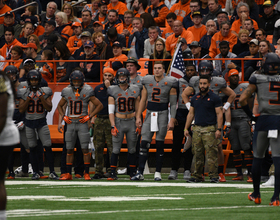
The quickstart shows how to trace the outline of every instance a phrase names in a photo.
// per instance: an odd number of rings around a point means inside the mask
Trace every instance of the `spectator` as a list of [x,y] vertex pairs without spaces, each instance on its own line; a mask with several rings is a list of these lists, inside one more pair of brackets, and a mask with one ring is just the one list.
[[249,39],[249,31],[245,29],[242,29],[239,31],[237,44],[233,46],[232,52],[237,55],[238,55],[243,52],[248,51],[249,51],[249,43],[248,45]]
[[23,25],[25,21],[26,18],[28,18],[32,17],[36,15],[37,11],[35,6],[29,6],[25,8],[25,12],[21,15],[20,24]]
[[44,26],[45,26],[45,24],[48,20],[52,19],[51,20],[55,21],[55,13],[57,9],[57,4],[54,2],[49,2],[47,5],[46,13],[43,13],[41,16],[41,25]]
[[[21,6],[24,6],[32,1],[28,0],[17,0],[16,8],[22,7],[22,9],[16,11],[15,14],[15,19],[19,22],[21,18],[21,15],[25,13],[26,9],[23,7]],[[38,9],[38,14],[41,14],[42,10],[41,1],[37,0],[35,0],[37,4],[37,5],[36,7],[34,4],[33,8],[35,6],[36,9],[38,5]],[[37,9],[36,11],[35,13],[37,13]],[[46,11],[46,9],[43,10]]]
[[125,41],[125,37],[117,32],[116,28],[110,28],[107,33],[107,35],[105,35],[105,41],[108,45],[112,46],[115,41],[117,41],[121,43],[122,47],[125,47],[126,45]]
[[169,0],[171,1],[167,0],[164,0],[164,4],[168,7],[169,11],[170,9],[177,1],[175,0]]
[[193,13],[192,18],[194,24],[193,26],[188,28],[187,31],[189,31],[193,33],[194,39],[195,41],[199,42],[202,37],[206,34],[207,34],[206,26],[201,23],[202,19],[202,16],[200,12],[198,11],[197,11]]
[[69,77],[74,68],[75,64],[73,62],[64,62],[65,59],[66,60],[74,60],[74,58],[72,57],[70,52],[68,48],[64,42],[62,41],[58,41],[54,43],[55,56],[55,60],[63,60],[63,61],[57,62],[56,65],[56,81],[59,82],[65,82],[69,80]]
[[280,18],[279,13],[273,9],[274,7],[274,3],[270,0],[266,0],[263,5],[264,13],[262,17],[260,19],[259,27],[265,30],[267,35],[273,35],[273,33],[276,21]]
[[160,37],[158,31],[157,27],[153,26],[148,29],[148,34],[149,38],[145,40],[144,45],[144,58],[148,58],[152,55],[154,51],[154,47],[155,41],[159,38],[161,38],[165,43],[165,39]]
[[[132,29],[133,34],[129,36],[129,42],[128,46],[130,49],[131,51],[132,47],[135,51],[135,55],[136,54],[138,59],[143,57],[144,49],[144,42],[148,37],[148,31],[147,29],[143,27],[143,22],[141,18],[133,18],[132,23],[133,31]],[[132,57],[134,57],[133,55]],[[130,58],[130,55],[129,56]]]
[[112,47],[113,49],[113,53],[114,57],[109,59],[104,65],[105,69],[106,68],[108,67],[111,68],[112,65],[113,67],[113,63],[117,61],[120,61],[123,65],[123,62],[127,60],[127,56],[124,54],[122,54],[122,46],[119,41],[118,43],[117,41],[115,42],[114,42]]
[[243,29],[245,29],[249,31],[249,40],[255,39],[255,35],[256,31],[254,28],[252,19],[246,19],[244,22]]
[[70,5],[72,4],[66,3],[62,6],[62,7],[61,11],[65,13],[66,13],[67,17],[69,22],[81,22],[78,18],[74,16],[74,8]]
[[82,42],[80,36],[82,32],[82,28],[81,23],[77,22],[73,22],[72,24],[72,28],[73,30],[74,36],[71,36],[67,42],[66,46],[68,47],[71,54],[72,54],[78,49],[82,46]]
[[190,27],[192,27],[194,24],[192,20],[192,17],[193,13],[200,10],[199,0],[191,0],[190,4],[189,5],[190,9],[190,13],[187,14],[183,19],[183,25],[186,30]]
[[[0,0],[0,13],[1,15],[6,13],[7,12],[11,11],[12,9],[8,6],[6,5],[4,0]],[[4,23],[4,18],[2,17],[4,16],[0,17],[0,25]]]
[[145,13],[146,7],[147,9],[148,1],[146,0],[134,0],[133,5],[132,5],[134,9],[137,13],[136,12],[135,17],[140,17],[141,14]]
[[68,18],[65,12],[59,12],[55,14],[55,19],[57,26],[55,30],[60,35],[62,40],[66,43],[69,39],[70,35],[71,37],[73,33],[73,30],[71,28],[71,23],[68,22]]
[[214,20],[217,16],[218,13],[222,10],[220,5],[218,4],[218,0],[208,0],[209,13],[206,15],[205,16],[202,21],[202,24],[206,24],[206,22],[210,19]]
[[28,22],[29,23],[25,23],[23,29],[23,37],[22,37],[17,40],[23,44],[26,44],[27,42],[27,37],[33,33],[34,32],[34,28],[33,24]]
[[13,60],[13,62],[7,62],[3,68],[4,70],[8,65],[12,65],[15,66],[19,71],[19,67],[22,62],[22,59],[23,51],[21,47],[16,45],[17,46],[12,47],[11,52],[11,60]]
[[219,32],[219,28],[221,23],[229,20],[228,15],[229,14],[225,11],[221,11],[217,13],[217,22],[216,20],[217,25],[217,29]]
[[200,0],[200,12],[202,13],[203,17],[207,15],[209,13],[208,0]]
[[211,19],[206,22],[206,27],[207,33],[200,39],[199,44],[200,44],[203,51],[203,53],[209,54],[207,53],[209,53],[209,49],[211,44],[211,40],[213,36],[217,31],[217,27],[215,22]]
[[124,12],[128,10],[126,4],[118,0],[111,0],[107,7],[108,9],[108,11],[114,10],[118,12],[119,17],[123,22],[124,18]]
[[[154,50],[152,55],[149,56],[150,60],[148,64],[148,73],[151,75],[153,75],[153,67],[154,61],[151,60],[160,59],[170,59],[172,58],[169,52],[166,51],[165,42],[162,38],[158,38],[155,42],[154,46]],[[165,67],[165,73],[167,73],[169,67],[170,61],[163,61],[163,63]]]
[[[256,32],[256,38],[259,42],[263,40],[266,40],[267,35],[265,31],[264,30],[260,28],[261,29],[257,29]],[[270,48],[271,52],[275,52],[275,48],[274,45],[270,43]]]
[[105,42],[105,38],[102,33],[98,32],[95,32],[92,36],[92,40],[95,45],[96,45],[95,50],[96,54],[98,55],[101,60],[107,60],[113,57],[114,56],[112,51],[112,47],[108,44]]
[[[183,59],[190,59],[192,58],[192,54],[191,50],[188,45],[185,39],[183,38],[182,37],[180,41],[181,43],[181,47],[182,51]],[[193,61],[187,60],[189,61],[184,61],[185,66],[187,67],[189,65],[193,65]]]
[[98,32],[102,33],[103,31],[103,26],[101,22],[100,21],[96,21],[93,23],[93,27],[94,33]]
[[82,23],[83,32],[86,31],[91,32],[89,33],[93,34],[93,20],[91,19],[92,17],[91,11],[87,10],[83,10],[85,11],[82,11],[82,20],[81,25]]
[[215,34],[214,35],[211,40],[211,44],[209,50],[209,56],[213,58],[218,54],[220,53],[220,51],[218,47],[217,47],[221,41],[227,41],[229,42],[230,50],[231,52],[233,47],[237,42],[237,38],[236,35],[231,32],[230,28],[230,24],[227,20],[227,22],[222,22],[220,26],[220,31]]
[[87,31],[84,31],[80,36],[82,42],[82,46],[74,52],[73,56],[75,59],[76,60],[81,56],[84,54],[84,46],[86,42],[91,40],[91,33]]
[[108,13],[108,21],[105,25],[104,27],[103,34],[106,34],[110,28],[115,27],[118,33],[118,34],[122,34],[123,30],[123,23],[121,19],[120,19],[117,11],[115,10],[110,10]]
[[[189,47],[191,50],[192,58],[198,59],[199,58],[207,58],[205,57],[209,55],[207,54],[201,49],[201,45],[196,41],[193,41],[189,46]],[[196,67],[196,71],[197,70],[199,62],[198,60],[194,60],[193,62]]]
[[99,11],[99,6],[100,0],[91,0],[91,4],[87,4],[85,5],[83,10],[87,10],[91,11],[92,16],[92,20],[95,18]]
[[42,48],[45,48],[47,45],[48,36],[52,34],[56,35],[60,38],[59,32],[55,31],[56,25],[55,21],[51,19],[50,20],[46,21],[45,26],[45,31],[43,35],[39,36],[39,38],[40,44]]
[[192,32],[189,31],[184,29],[181,21],[176,20],[174,23],[173,28],[174,34],[173,34],[166,39],[166,50],[173,56],[178,39],[179,35],[180,36],[186,40],[189,45],[194,39]]
[[[229,43],[226,41],[221,41],[219,45],[219,48],[221,53],[214,57],[217,58],[235,58],[236,56],[237,55],[228,51],[230,50]],[[226,69],[229,63],[230,65],[231,61],[232,60],[215,60],[215,68],[216,72],[220,75],[225,75],[226,71],[227,72],[229,71]]]
[[93,62],[100,59],[96,53],[94,51],[94,43],[91,41],[87,41],[84,45],[84,54],[78,58],[80,59],[78,60],[89,60],[85,62],[82,62],[84,61],[78,63],[79,67],[80,67],[84,70],[83,71],[85,77],[85,81],[88,82],[99,82],[101,81],[100,76],[100,62]]
[[107,13],[107,2],[104,0],[102,0],[98,3],[99,11],[93,20],[94,22],[98,21],[102,23],[102,24],[106,24],[108,22]]
[[157,26],[157,25],[153,17],[150,13],[143,13],[140,15],[140,19],[141,18],[144,20],[143,27],[147,29],[152,26]]
[[[177,20],[181,20],[179,21],[183,22],[183,20],[187,15],[191,13],[191,9],[190,2],[194,2],[193,1],[187,0],[180,0],[179,2],[173,5],[170,9],[169,13],[172,12],[176,14],[177,16]],[[195,10],[196,11],[200,10],[199,9]],[[196,2],[199,4],[199,1]]]
[[164,27],[165,27],[165,19],[169,11],[169,10],[165,4],[159,0],[151,0],[151,4],[145,11],[146,13],[150,13],[154,18],[155,22],[156,22],[157,26]]
[[275,23],[275,25],[273,33],[273,45],[276,45],[278,40],[280,37],[280,19],[278,19]]
[[27,39],[27,43],[32,43],[36,44],[37,48],[37,53],[39,54],[41,52],[41,48],[40,44],[39,39],[35,34],[32,34],[28,36]]
[[[249,5],[247,3],[241,2],[237,5],[237,8],[236,8],[239,19],[234,21],[232,24],[232,26],[231,30],[236,32],[238,34],[242,26],[243,29],[244,22],[245,20],[250,18],[249,15]],[[253,23],[255,29],[258,29],[258,25],[256,21],[252,19]]]
[[[249,17],[257,22],[259,22],[259,15],[262,14],[259,10],[259,9],[258,5],[257,5],[255,0],[242,0],[242,2],[246,3],[249,7]],[[231,17],[231,23],[232,23],[236,20],[240,18],[237,12],[237,6],[240,2],[231,1],[233,2],[235,6],[233,7],[235,8],[233,13]],[[262,3],[263,5],[264,0],[260,0],[262,1],[258,1],[261,3],[260,8],[262,8]]]
[[14,33],[14,28],[12,27],[6,27],[4,33],[6,43],[4,45],[0,50],[0,55],[4,57],[7,60],[11,58],[11,56],[10,51],[12,47],[16,45],[21,46],[23,45],[16,39],[15,40]]
[[166,39],[168,37],[173,34],[173,30],[172,29],[174,22],[175,21],[177,17],[175,13],[171,12],[166,16],[167,25],[168,24],[166,28],[164,29],[162,33],[162,37]]
[[21,26],[15,21],[13,13],[9,12],[6,12],[4,16],[4,23],[2,24],[0,24],[0,49],[5,43],[4,31],[6,27],[13,27],[14,31],[14,37],[17,38],[19,37],[21,30]]
[[[44,79],[48,82],[53,82],[53,63],[49,62],[44,62],[42,68],[39,69],[39,71]],[[41,56],[41,59],[44,60],[53,60],[53,52],[50,50],[44,50]]]

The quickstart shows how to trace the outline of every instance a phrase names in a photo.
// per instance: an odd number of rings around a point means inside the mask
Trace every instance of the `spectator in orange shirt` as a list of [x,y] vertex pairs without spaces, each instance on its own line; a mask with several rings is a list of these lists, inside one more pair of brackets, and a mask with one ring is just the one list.
[[82,45],[82,40],[81,42],[80,36],[82,32],[82,28],[81,23],[77,22],[75,22],[72,24],[72,28],[73,30],[74,36],[71,36],[68,41],[67,44],[66,44],[69,49],[69,50],[72,55],[75,51],[75,50],[79,49]]
[[116,29],[119,34],[122,34],[123,30],[123,23],[121,19],[120,19],[117,11],[113,9],[109,11],[108,16],[108,21],[105,25],[104,27],[103,34],[106,34],[108,30],[112,27],[116,28]]
[[55,30],[56,31],[60,34],[62,40],[66,42],[65,43],[67,42],[70,36],[72,36],[73,32],[72,28],[71,27],[71,23],[68,23],[68,18],[66,14],[67,13],[62,12],[58,12],[55,16],[55,18],[57,26]]
[[104,65],[104,68],[111,67],[112,63],[116,62],[114,61],[120,61],[123,65],[123,62],[127,60],[127,56],[124,54],[122,54],[122,46],[119,42],[115,41],[117,42],[114,42],[113,47],[112,45],[114,57],[109,59]]
[[[240,29],[244,26],[244,23],[246,19],[250,18],[249,15],[249,5],[247,3],[241,2],[237,5],[237,7],[236,9],[239,19],[233,22],[231,30],[235,31],[238,35]],[[256,21],[252,19],[252,20],[254,24],[254,29],[256,30],[258,29],[258,25]]]
[[162,33],[162,37],[166,39],[168,37],[173,34],[173,30],[172,29],[174,22],[175,20],[176,22],[177,16],[175,13],[171,12],[166,16],[166,19],[168,24],[167,26]]
[[124,18],[124,12],[128,10],[126,4],[118,0],[111,0],[110,2],[112,3],[108,4],[107,9],[108,7],[108,11],[112,10],[112,9],[116,10],[119,16],[119,17],[123,22]]
[[91,0],[91,4],[87,4],[85,5],[83,10],[87,10],[91,11],[92,17],[92,19],[94,19],[98,13],[99,11],[99,6],[100,0]]
[[151,5],[144,11],[151,14],[154,18],[154,19],[158,26],[163,27],[165,27],[165,19],[169,11],[169,10],[165,4],[159,0],[151,0]]
[[194,37],[192,33],[193,32],[188,31],[184,29],[181,21],[177,20],[174,22],[173,29],[174,34],[173,34],[166,39],[166,49],[169,53],[170,51],[171,56],[173,56],[177,43],[179,35],[180,36],[186,40],[188,45],[189,44],[193,41],[194,41]]
[[134,0],[133,4],[132,6],[137,13],[136,13],[134,17],[140,17],[141,14],[145,13],[146,7],[147,9],[148,1],[146,0]]
[[230,52],[232,52],[233,45],[234,46],[237,42],[237,36],[233,33],[232,33],[230,29],[230,25],[229,21],[225,21],[227,22],[222,22],[220,26],[220,31],[215,34],[214,35],[211,40],[211,44],[209,50],[209,56],[213,58],[220,53],[219,47],[219,43],[222,41],[227,41],[229,42]]
[[[6,5],[4,0],[0,0],[0,14],[6,14],[4,13],[8,12],[12,10],[9,6]],[[4,22],[4,16],[0,17],[0,24],[3,24]]]
[[98,21],[102,23],[102,24],[106,24],[108,22],[107,15],[107,2],[105,0],[101,0],[98,5],[99,8],[99,12],[98,13],[93,20],[94,22]]
[[200,7],[199,0],[191,0],[191,2],[189,4],[190,9],[190,13],[187,14],[183,19],[183,25],[185,29],[187,29],[195,24],[193,23],[192,19],[192,16],[195,11],[200,11]]
[[180,20],[182,23],[185,16],[186,17],[191,11],[190,6],[190,2],[192,1],[188,0],[180,0],[179,2],[175,4],[171,7],[169,12],[174,12],[177,16],[177,20]]
[[126,39],[126,47],[128,47],[128,43],[129,37],[132,33],[133,28],[132,25],[132,20],[134,16],[134,15],[133,11],[129,10],[124,13],[124,22],[123,26],[124,28],[122,33],[123,37],[124,35]]
[[194,39],[195,41],[199,42],[202,37],[207,33],[206,28],[206,26],[201,23],[202,21],[202,16],[200,12],[198,11],[197,11],[193,13],[192,18],[194,25],[194,26],[188,28],[187,31],[189,31],[193,33]]
[[16,67],[19,71],[19,67],[22,62],[22,59],[23,51],[21,47],[16,45],[17,46],[14,46],[11,50],[11,60],[13,60],[13,62],[7,62],[4,67],[3,69],[5,69],[8,65],[12,65]]
[[[43,67],[40,68],[39,71],[44,79],[48,82],[52,82],[53,80],[53,63],[49,62],[45,63],[43,63]],[[53,60],[53,52],[50,50],[45,50],[42,52],[41,59],[44,60]]]

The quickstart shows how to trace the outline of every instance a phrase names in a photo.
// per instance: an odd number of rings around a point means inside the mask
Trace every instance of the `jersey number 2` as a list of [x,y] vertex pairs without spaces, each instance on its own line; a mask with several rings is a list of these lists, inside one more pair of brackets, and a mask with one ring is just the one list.
[[156,102],[160,102],[160,98],[158,97],[161,93],[161,89],[159,88],[153,88],[152,96],[152,100],[150,101]]

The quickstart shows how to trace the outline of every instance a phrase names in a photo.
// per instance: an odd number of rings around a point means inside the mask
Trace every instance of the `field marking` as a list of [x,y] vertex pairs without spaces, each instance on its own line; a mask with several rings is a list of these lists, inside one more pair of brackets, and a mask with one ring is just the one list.
[[74,201],[79,202],[108,202],[129,201],[137,201],[156,200],[180,200],[185,198],[179,197],[167,197],[141,196],[137,196],[139,197],[133,196],[107,196],[87,197],[75,197],[55,196],[34,196],[30,195],[28,196],[9,196],[7,197],[8,201],[17,200],[41,200],[43,199],[49,201],[65,201],[70,202]]
[[[57,186],[127,186],[148,187],[174,187],[199,188],[211,188],[215,187],[224,188],[248,188],[252,189],[252,185],[250,184],[235,184],[213,183],[172,183],[160,182],[162,183],[154,182],[150,182],[140,181],[134,182],[130,181],[130,182],[108,181],[100,182],[102,181],[5,181],[5,185],[9,186],[16,185],[36,185]],[[266,187],[262,187],[260,188],[264,188]]]

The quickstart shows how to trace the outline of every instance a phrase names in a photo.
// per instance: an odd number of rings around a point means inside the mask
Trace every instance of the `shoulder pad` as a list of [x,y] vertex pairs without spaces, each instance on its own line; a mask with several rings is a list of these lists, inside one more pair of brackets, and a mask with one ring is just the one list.
[[53,93],[50,87],[42,87],[40,88],[43,93],[45,93],[46,98],[52,96]]

